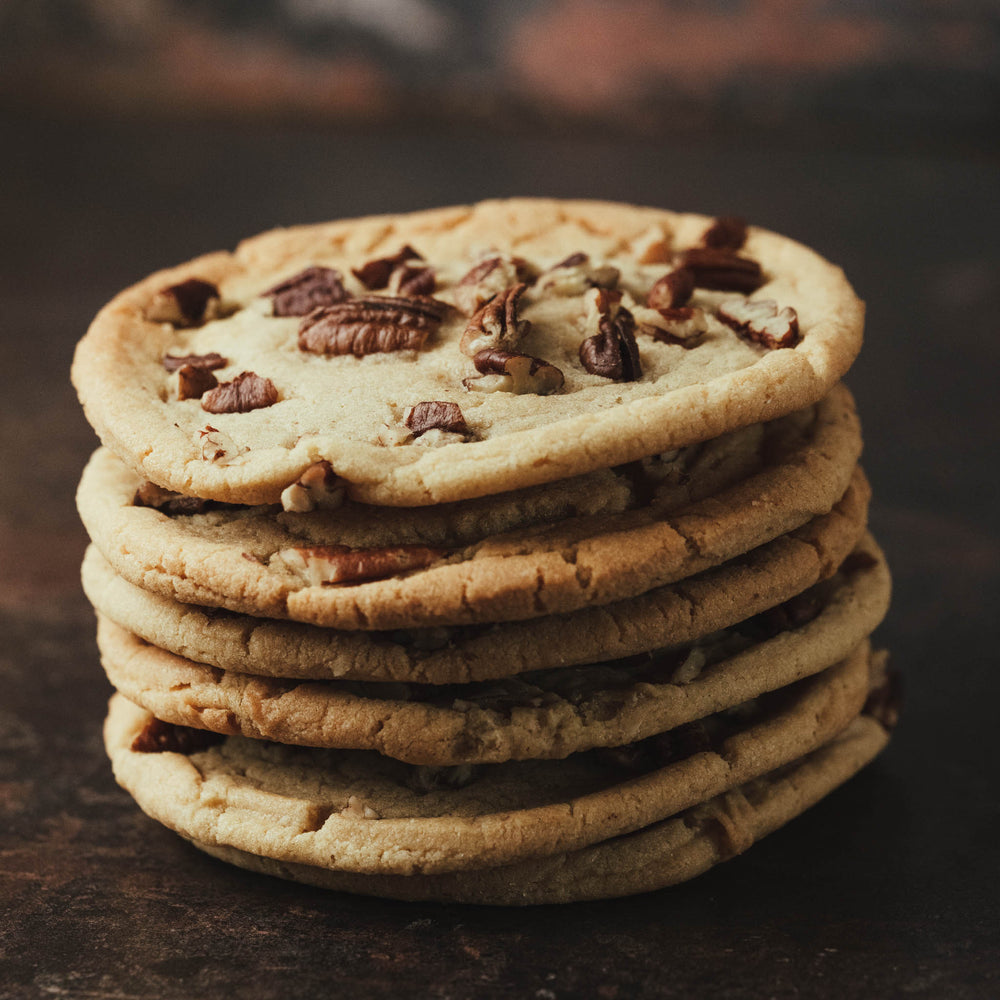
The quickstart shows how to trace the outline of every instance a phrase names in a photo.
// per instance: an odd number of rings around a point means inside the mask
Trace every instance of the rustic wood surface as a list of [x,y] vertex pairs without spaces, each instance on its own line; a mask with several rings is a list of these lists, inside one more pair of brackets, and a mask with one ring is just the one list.
[[[8,116],[0,122],[4,169],[0,193],[0,335],[3,339],[0,468],[0,997],[312,997],[332,990],[349,997],[726,997],[992,997],[1000,993],[996,704],[1000,701],[998,399],[1000,288],[1000,173],[996,160],[933,149],[907,154],[835,146],[800,148],[791,135],[776,148],[742,139],[654,141],[408,133],[369,135],[250,126],[75,122]],[[85,538],[72,506],[76,479],[95,442],[67,380],[72,347],[101,302],[142,274],[273,225],[519,193],[609,197],[709,212],[736,211],[814,246],[843,265],[869,305],[868,343],[848,382],[858,398],[866,434],[866,467],[876,489],[871,522],[890,559],[896,582],[893,610],[878,635],[907,677],[904,721],[885,756],[842,790],[749,852],[687,885],[629,900],[527,911],[393,903],[331,894],[244,873],[205,858],[142,815],[112,781],[98,733],[109,689],[97,663],[92,616],[77,582]]]

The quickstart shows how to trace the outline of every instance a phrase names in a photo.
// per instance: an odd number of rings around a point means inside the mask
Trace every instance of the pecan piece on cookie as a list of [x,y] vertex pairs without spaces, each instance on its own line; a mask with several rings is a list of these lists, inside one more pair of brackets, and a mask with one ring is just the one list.
[[464,313],[470,315],[477,312],[481,306],[496,295],[517,284],[531,280],[538,276],[535,270],[525,259],[501,254],[493,254],[472,267],[454,286],[453,295],[457,307]]
[[592,288],[613,288],[617,286],[621,273],[614,266],[593,264],[587,254],[578,251],[552,267],[539,278],[536,287],[539,292],[546,292],[560,296],[573,296],[583,294]]
[[641,363],[635,337],[636,324],[632,313],[621,305],[621,293],[597,288],[588,303],[588,327],[597,327],[597,333],[581,342],[579,353],[581,364],[589,373],[620,381],[636,381],[642,377]]
[[232,381],[220,384],[204,394],[201,398],[202,407],[206,412],[217,413],[248,412],[252,410],[271,406],[278,401],[278,392],[270,379],[259,376],[253,372],[243,372],[235,377]]
[[306,269],[265,291],[262,296],[271,298],[273,315],[277,317],[302,316],[309,314],[313,309],[344,301],[350,296],[343,284],[341,273],[335,269],[318,266],[313,266]]
[[161,289],[151,300],[145,311],[146,319],[155,322],[164,322],[186,327],[196,326],[219,315],[220,294],[216,284],[200,279],[192,278]]
[[198,514],[202,513],[211,507],[212,502],[201,498],[188,496],[162,488],[155,484],[147,481],[142,484],[136,491],[133,498],[133,506],[153,508],[169,516]]
[[178,400],[202,398],[206,392],[218,386],[218,380],[212,371],[206,368],[190,365],[185,365],[176,372],[176,392]]
[[446,554],[444,549],[418,545],[405,545],[392,547],[355,549],[342,545],[323,545],[282,549],[271,558],[271,566],[277,564],[290,570],[308,586],[317,586],[383,579],[426,567]]
[[796,346],[801,341],[797,313],[792,307],[784,307],[779,311],[777,301],[769,299],[751,301],[745,298],[727,301],[720,306],[717,312],[718,318],[744,339],[772,349]]
[[407,244],[395,255],[370,261],[358,269],[351,269],[354,276],[369,290],[388,288],[397,295],[408,296],[429,295],[433,293],[436,283],[434,270],[423,263],[423,255]]
[[422,349],[430,335],[438,329],[448,307],[440,301],[424,296],[412,298],[371,296],[361,297],[318,309],[303,319],[299,329],[298,346],[305,351],[319,354],[364,356],[369,354]]
[[690,349],[701,344],[708,329],[707,315],[702,308],[686,306],[674,308],[635,308],[634,314],[638,330],[660,342],[677,345]]
[[285,488],[281,495],[282,509],[287,512],[302,513],[312,511],[318,507],[328,509],[339,507],[343,502],[345,491],[345,483],[334,471],[330,463],[325,460],[320,460],[307,467],[296,482]]
[[758,262],[750,258],[742,257],[729,249],[708,247],[696,247],[686,250],[681,256],[681,264],[693,272],[696,287],[710,290],[731,291],[741,292],[747,294],[754,291],[762,285],[765,280]]
[[695,284],[695,274],[687,268],[676,268],[659,278],[650,289],[646,297],[646,305],[651,308],[662,309],[671,309],[686,305],[694,292]]
[[565,381],[562,371],[542,359],[523,354],[517,354],[495,349],[488,349],[477,352],[472,361],[482,377],[472,377],[462,380],[466,389],[485,392],[502,391],[517,394],[529,394],[547,395],[561,388]]
[[735,251],[742,248],[746,241],[747,235],[747,224],[743,218],[736,216],[722,216],[716,218],[703,234],[701,240],[702,244],[707,248],[726,249]]
[[527,287],[523,282],[507,288],[490,298],[471,318],[460,340],[460,350],[471,358],[483,350],[497,350],[513,352],[532,326],[529,321],[520,319],[518,315],[520,300]]
[[450,433],[467,435],[471,432],[457,403],[442,401],[424,401],[416,404],[407,411],[404,421],[415,437],[432,430],[440,430]]
[[165,722],[153,717],[135,737],[130,747],[133,752],[150,753],[172,752],[188,755],[196,753],[222,743],[225,739],[224,735],[218,733]]
[[211,371],[227,366],[228,362],[226,358],[217,353],[213,352],[202,355],[193,354],[181,356],[165,355],[162,360],[163,367],[169,372],[173,372],[187,366],[199,368]]

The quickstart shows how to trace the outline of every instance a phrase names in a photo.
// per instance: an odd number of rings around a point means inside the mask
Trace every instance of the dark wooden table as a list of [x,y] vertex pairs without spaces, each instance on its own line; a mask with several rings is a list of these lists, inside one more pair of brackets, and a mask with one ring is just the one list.
[[[1000,172],[996,158],[931,149],[906,153],[729,139],[652,141],[405,132],[378,135],[275,127],[46,121],[10,114],[0,122],[0,328],[2,339],[0,498],[0,997],[390,996],[567,998],[995,997],[1000,994],[997,706],[1000,702],[998,659],[1000,276]],[[145,273],[274,225],[517,193],[607,197],[713,212],[735,211],[813,245],[844,266],[869,306],[868,343],[850,379],[866,426],[866,465],[876,490],[871,521],[896,573],[895,607],[879,634],[907,675],[907,710],[892,746],[874,766],[789,827],[691,884],[629,900],[528,911],[395,903],[330,894],[243,873],[205,858],[141,814],[111,780],[98,735],[109,690],[97,663],[91,614],[76,580],[85,541],[71,502],[77,477],[94,441],[67,382],[71,348],[102,301]]]

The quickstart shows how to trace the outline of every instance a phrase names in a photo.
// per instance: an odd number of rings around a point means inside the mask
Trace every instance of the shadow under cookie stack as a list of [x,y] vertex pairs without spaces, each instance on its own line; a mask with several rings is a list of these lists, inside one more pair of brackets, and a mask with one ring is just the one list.
[[897,713],[895,683],[868,638],[887,610],[890,585],[884,558],[865,528],[870,489],[858,464],[862,439],[851,396],[839,382],[860,349],[864,311],[840,271],[800,244],[741,222],[605,203],[521,199],[274,231],[145,279],[104,308],[77,350],[72,377],[102,444],[84,471],[77,504],[91,539],[82,581],[97,614],[100,656],[115,693],[104,732],[115,775],[144,811],[207,853],[248,869],[348,892],[411,899],[530,905],[629,895],[679,882],[741,852],[843,783],[884,748]]

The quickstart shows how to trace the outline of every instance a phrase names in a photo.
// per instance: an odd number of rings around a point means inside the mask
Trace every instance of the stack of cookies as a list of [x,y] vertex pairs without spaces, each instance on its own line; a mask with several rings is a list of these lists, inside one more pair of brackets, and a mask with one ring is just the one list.
[[247,868],[345,891],[400,898],[524,904],[623,896],[682,881],[743,850],[845,781],[883,748],[896,713],[894,684],[868,638],[888,608],[889,571],[865,524],[870,489],[858,465],[862,436],[849,392],[838,383],[860,349],[864,310],[840,271],[803,246],[732,218],[716,219],[606,203],[522,199],[275,231],[146,279],[109,303],[78,347],[72,374],[88,417],[104,443],[83,473],[77,504],[92,541],[82,579],[97,613],[101,661],[115,689],[104,734],[116,777],[144,811],[210,854]]

